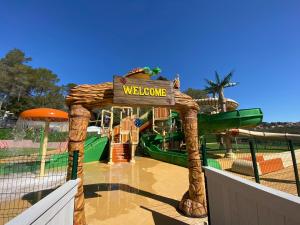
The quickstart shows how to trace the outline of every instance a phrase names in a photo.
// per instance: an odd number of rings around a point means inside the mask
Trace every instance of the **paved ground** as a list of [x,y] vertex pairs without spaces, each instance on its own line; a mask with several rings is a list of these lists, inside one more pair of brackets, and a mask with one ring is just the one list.
[[206,219],[189,218],[181,215],[176,209],[177,205],[183,194],[188,189],[188,170],[184,168],[147,158],[137,157],[136,164],[132,165],[128,163],[116,164],[111,166],[101,163],[92,163],[84,165],[85,180],[86,214],[88,224],[131,225],[171,225],[202,224]]
[[[261,184],[285,192],[295,195],[297,195],[296,183],[295,178],[293,165],[282,170],[264,175],[260,177]],[[298,169],[300,168],[300,164],[298,164]]]
[[[297,195],[296,181],[295,180],[294,169],[292,165],[288,167],[281,170],[263,175],[260,176],[260,182],[262,185],[270,187],[281,191],[295,195]],[[217,160],[220,162],[220,163],[223,169],[227,170],[229,173],[231,167],[234,160],[232,159],[221,158]],[[254,177],[241,174],[238,174],[234,172],[231,172],[236,175],[252,181],[255,182],[255,181]],[[239,153],[239,158],[246,157],[244,156],[250,157],[250,154],[243,153]],[[300,175],[300,164],[298,164],[298,172]],[[299,158],[298,161],[299,163]]]

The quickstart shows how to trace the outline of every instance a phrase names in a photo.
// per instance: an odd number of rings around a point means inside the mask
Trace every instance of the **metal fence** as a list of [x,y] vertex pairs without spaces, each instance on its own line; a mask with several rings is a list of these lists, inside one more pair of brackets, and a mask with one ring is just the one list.
[[5,223],[29,207],[34,204],[53,191],[53,190],[66,182],[66,178],[68,161],[68,152],[57,154],[47,154],[45,158],[45,173],[41,177],[40,173],[42,158],[39,154],[21,155],[5,154],[1,154],[0,163],[0,225]]
[[230,137],[232,152],[229,152],[230,146],[220,144],[221,138],[218,136],[211,135],[202,138],[201,145],[201,149],[204,162],[205,165],[210,165],[208,161],[212,159],[219,164],[219,167],[223,170],[229,171],[247,179],[291,194],[300,196],[299,172],[300,164],[300,142],[287,139],[283,139],[279,140],[275,139],[260,139],[253,137]]

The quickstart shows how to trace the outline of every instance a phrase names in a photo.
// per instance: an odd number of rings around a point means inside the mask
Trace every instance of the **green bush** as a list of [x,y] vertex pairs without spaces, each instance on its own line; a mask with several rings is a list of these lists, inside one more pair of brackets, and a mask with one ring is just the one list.
[[[62,132],[52,131],[49,133],[48,140],[50,142],[62,142],[67,141],[68,137],[68,132]],[[1,128],[0,131],[0,140],[12,140],[16,137],[14,137],[14,133],[12,128]],[[39,132],[32,130],[27,130],[26,132],[26,136],[23,138],[26,140],[32,140],[38,142],[40,141],[40,132]]]
[[6,140],[13,139],[14,137],[12,133],[12,128],[1,128],[0,131],[0,140]]

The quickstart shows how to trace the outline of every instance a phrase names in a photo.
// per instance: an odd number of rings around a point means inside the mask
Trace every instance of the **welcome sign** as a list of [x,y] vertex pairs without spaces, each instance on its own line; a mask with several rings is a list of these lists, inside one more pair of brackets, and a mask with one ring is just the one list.
[[133,78],[129,78],[118,76],[114,76],[114,84],[113,82],[114,93],[113,104],[134,105],[138,105],[161,106],[170,106],[175,105],[174,92],[173,87],[173,83],[170,81],[153,80],[149,80]]

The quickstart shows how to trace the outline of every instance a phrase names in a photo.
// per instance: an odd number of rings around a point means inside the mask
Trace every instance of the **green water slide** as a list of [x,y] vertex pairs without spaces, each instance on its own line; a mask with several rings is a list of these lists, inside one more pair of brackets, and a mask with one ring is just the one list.
[[250,109],[245,109],[237,110],[221,113],[211,115],[203,114],[198,114],[198,125],[199,135],[222,132],[229,129],[240,128],[247,128],[254,127],[261,123],[263,118],[263,114],[261,108],[254,108]]
[[[163,141],[163,137],[160,135],[148,135],[146,134],[141,136],[140,141],[140,145],[144,153],[154,159],[162,161],[180,166],[185,167],[188,165],[187,154],[185,151],[176,150],[172,150],[164,151],[158,147]],[[179,141],[183,139],[184,138],[183,133],[179,132],[175,132],[177,133],[172,133],[170,134],[165,137],[165,141],[169,141],[171,140],[175,141]],[[208,159],[208,165],[215,168],[220,169],[221,169],[219,162],[213,159]]]
[[[255,108],[251,109],[246,109],[238,110],[216,114],[210,115],[202,114],[198,114],[198,123],[199,135],[210,133],[214,133],[226,131],[226,130],[236,128],[245,128],[254,127],[261,123],[263,118],[263,114],[260,108]],[[145,154],[146,154],[155,159],[185,167],[187,167],[187,153],[182,151],[176,150],[172,150],[164,151],[159,148],[164,138],[160,135],[148,135],[144,134],[140,139],[140,144]],[[173,140],[182,140],[184,137],[182,133],[171,133],[165,137],[166,141]],[[213,159],[208,159],[208,165],[216,168],[221,169],[219,162]],[[171,113],[173,117],[179,117],[179,115],[175,113]]]
[[84,162],[92,162],[102,160],[107,158],[108,148],[108,137],[105,137],[94,136],[87,138],[86,142],[85,140],[84,149],[85,153],[84,154]]

